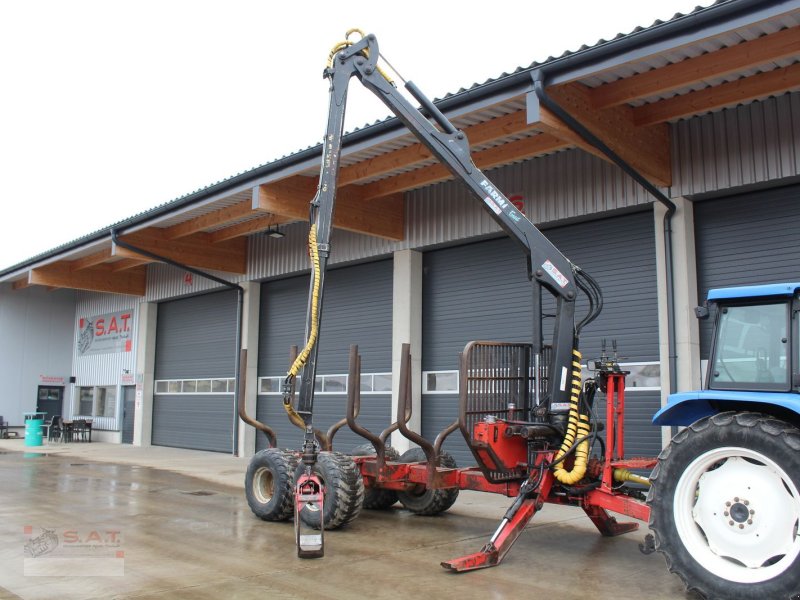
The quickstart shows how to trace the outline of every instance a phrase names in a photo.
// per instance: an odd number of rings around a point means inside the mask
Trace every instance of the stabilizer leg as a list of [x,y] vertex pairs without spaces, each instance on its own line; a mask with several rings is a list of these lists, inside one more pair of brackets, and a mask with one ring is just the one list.
[[500,525],[488,542],[479,552],[441,563],[442,567],[454,572],[461,572],[491,567],[500,564],[504,557],[511,548],[535,513],[543,507],[543,499],[548,495],[552,482],[552,474],[549,470],[543,473],[538,486],[527,482],[521,487],[520,492],[512,505],[506,513]]
[[638,530],[640,524],[631,522],[620,523],[603,508],[596,505],[584,505],[583,509],[595,525],[601,534],[606,537],[612,537]]

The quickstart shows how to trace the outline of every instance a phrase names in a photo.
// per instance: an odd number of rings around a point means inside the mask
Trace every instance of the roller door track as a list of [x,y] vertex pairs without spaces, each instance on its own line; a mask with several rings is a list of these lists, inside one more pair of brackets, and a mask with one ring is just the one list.
[[[342,380],[328,377],[347,373],[350,344],[358,344],[362,360],[362,373],[369,374],[391,373],[392,305],[392,260],[384,261],[331,270],[326,276],[317,374],[325,376],[325,386],[332,387]],[[259,378],[282,376],[286,374],[290,345],[303,347],[309,277],[302,276],[264,283],[262,288],[259,342]],[[280,394],[271,393],[258,395],[257,418],[276,429],[279,447],[300,448],[303,433],[288,422]],[[359,423],[378,433],[390,423],[391,390],[383,392],[362,393]],[[346,397],[345,393],[319,393],[315,395],[314,426],[325,431],[333,423],[344,417]],[[345,452],[365,441],[345,427],[335,437],[335,448]],[[256,446],[259,451],[267,446],[265,436],[258,432]],[[381,379],[375,387],[382,390]]]
[[[216,380],[215,387],[235,375],[236,292],[225,291],[161,303],[158,308],[155,370],[156,388],[153,410],[152,441],[154,445],[223,452],[232,452],[234,393],[189,393],[183,391],[183,385],[192,390],[205,387],[208,380]],[[181,393],[159,393],[159,381],[181,382]]]
[[[424,263],[423,316],[423,371],[456,370],[459,353],[470,339],[529,342],[532,336],[531,287],[527,280],[525,259],[518,246],[509,239],[504,238],[426,253]],[[603,338],[618,340],[620,353],[626,362],[658,361],[658,327],[653,215],[648,211],[548,230],[544,233],[570,259],[596,278],[603,289],[605,304],[601,316],[584,330],[580,346],[585,360],[599,355]],[[661,431],[650,424],[650,419],[660,406],[660,391],[642,391],[629,392],[626,407],[626,454],[631,455],[656,455],[661,449]],[[423,434],[430,440],[457,417],[457,394],[438,393],[423,395]],[[457,431],[448,440],[444,448],[456,456],[459,465],[474,464],[473,458]],[[578,315],[586,314],[583,306],[579,304]],[[602,413],[603,406],[601,402],[596,408]]]

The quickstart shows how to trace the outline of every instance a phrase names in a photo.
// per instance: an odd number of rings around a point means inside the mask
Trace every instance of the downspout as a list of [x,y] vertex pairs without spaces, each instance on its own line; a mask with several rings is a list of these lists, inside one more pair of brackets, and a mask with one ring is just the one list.
[[212,281],[237,291],[237,306],[236,329],[235,375],[234,406],[233,433],[232,456],[238,456],[238,401],[241,382],[240,365],[243,313],[243,302],[244,288],[214,275],[135,246],[120,239],[118,229],[110,228],[111,241],[116,245],[156,261],[171,265]]
[[663,222],[665,253],[668,348],[669,380],[669,393],[677,392],[677,364],[674,304],[674,276],[672,244],[672,217],[676,210],[676,205],[661,191],[576,119],[548,96],[545,90],[546,84],[546,75],[541,68],[533,72],[534,91],[540,103],[566,124],[585,141],[601,151],[604,155],[638,183],[659,202],[666,207]]

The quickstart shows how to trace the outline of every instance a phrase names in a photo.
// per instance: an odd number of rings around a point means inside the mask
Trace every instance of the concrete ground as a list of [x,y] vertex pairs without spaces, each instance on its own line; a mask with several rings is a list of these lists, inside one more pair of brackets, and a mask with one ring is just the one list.
[[326,534],[326,557],[312,561],[296,558],[292,523],[266,523],[253,516],[245,501],[242,482],[248,461],[220,454],[157,447],[145,448],[104,443],[48,445],[35,449],[24,448],[21,440],[0,440],[0,599],[146,598],[239,599],[371,598],[378,599],[433,597],[492,600],[510,598],[606,599],[645,598],[649,600],[686,599],[680,580],[669,573],[660,554],[644,555],[637,548],[647,530],[615,538],[602,538],[578,509],[548,505],[536,516],[499,567],[462,574],[449,574],[438,565],[442,561],[477,551],[493,533],[510,502],[506,497],[463,491],[454,507],[438,517],[416,517],[398,506],[388,511],[364,511],[351,525]]

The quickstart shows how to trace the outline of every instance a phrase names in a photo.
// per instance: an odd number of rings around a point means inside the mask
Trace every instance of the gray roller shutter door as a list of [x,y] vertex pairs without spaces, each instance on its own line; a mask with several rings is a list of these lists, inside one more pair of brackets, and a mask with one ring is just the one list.
[[[389,260],[330,270],[326,274],[317,374],[347,374],[350,344],[357,344],[362,355],[362,373],[391,373],[392,307],[393,262]],[[303,348],[309,277],[303,276],[263,283],[259,341],[259,377],[284,376],[287,370],[290,345]],[[257,418],[276,429],[279,447],[299,448],[302,442],[302,432],[288,422],[280,395],[268,394],[258,396]],[[362,394],[359,424],[377,433],[390,424],[391,393],[381,394]],[[324,431],[333,423],[344,417],[346,398],[344,394],[315,394],[314,425]],[[346,425],[334,438],[335,448],[344,452],[367,441],[353,434]],[[264,449],[267,444],[263,434],[257,433],[257,450]]]
[[[525,258],[517,245],[506,238],[425,253],[424,260],[423,317],[423,371],[457,369],[457,358],[467,341],[480,339],[506,341],[529,342],[532,336],[531,287],[527,280]],[[618,340],[620,353],[628,361],[658,361],[658,326],[653,214],[648,211],[547,230],[545,234],[571,260],[597,279],[603,289],[605,304],[601,316],[584,330],[580,345],[585,360],[599,355],[603,338]],[[626,455],[656,455],[661,449],[660,430],[649,423],[660,404],[660,393],[656,391],[637,391],[628,393],[626,408]],[[423,396],[423,433],[429,440],[457,417],[457,395],[430,395]],[[460,465],[474,464],[474,460],[459,433],[455,431],[444,445]],[[578,315],[584,314],[583,305],[579,305]],[[596,407],[602,411],[604,403],[599,401]]]
[[[800,185],[781,188],[736,196],[732,198],[695,202],[695,232],[698,269],[698,303],[702,305],[709,289],[724,287],[800,280],[800,247],[796,235],[800,228]],[[711,339],[712,324],[707,320],[700,323],[701,359],[708,359]]]
[[[206,378],[230,378],[235,376],[235,350],[237,297],[235,291],[225,291],[160,303],[158,309],[155,369],[155,380]],[[233,394],[162,395],[157,393],[154,397],[152,440],[154,445],[224,452],[232,452],[233,403]]]

